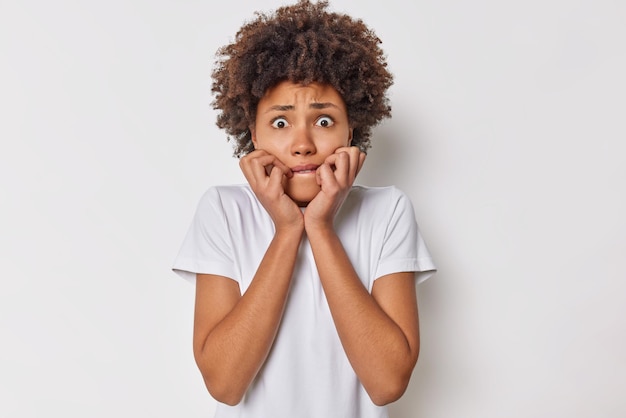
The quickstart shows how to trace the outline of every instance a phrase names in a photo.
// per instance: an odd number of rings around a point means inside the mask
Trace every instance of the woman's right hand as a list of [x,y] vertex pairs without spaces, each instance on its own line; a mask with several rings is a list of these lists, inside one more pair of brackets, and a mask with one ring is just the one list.
[[274,156],[263,150],[254,150],[240,159],[240,167],[253,191],[272,219],[278,232],[281,228],[304,228],[304,220],[302,212],[294,201],[285,193],[284,182],[293,176],[292,170]]

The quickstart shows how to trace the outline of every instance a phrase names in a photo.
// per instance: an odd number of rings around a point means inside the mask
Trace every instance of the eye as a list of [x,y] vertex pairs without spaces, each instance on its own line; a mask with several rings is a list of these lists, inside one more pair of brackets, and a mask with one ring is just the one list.
[[334,121],[331,117],[327,116],[322,116],[316,121],[316,125],[319,126],[326,128],[327,127],[334,125]]
[[288,123],[286,119],[282,117],[277,117],[277,118],[273,120],[271,124],[273,126],[272,127],[280,129],[284,128],[288,126]]

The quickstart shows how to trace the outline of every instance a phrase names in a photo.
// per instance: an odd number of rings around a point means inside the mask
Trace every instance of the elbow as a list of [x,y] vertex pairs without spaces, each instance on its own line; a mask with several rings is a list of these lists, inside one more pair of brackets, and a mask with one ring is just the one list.
[[205,364],[198,362],[199,369],[201,373],[205,386],[212,398],[221,403],[231,406],[235,406],[241,402],[247,390],[247,385],[242,383],[234,374],[212,368]]
[[379,375],[378,378],[365,388],[370,398],[375,405],[382,406],[395,402],[402,397],[408,387],[416,361],[416,359],[412,359],[410,365],[408,365],[404,368],[393,373],[387,373],[383,375]]
[[204,378],[205,385],[212,398],[221,403],[231,406],[235,406],[241,402],[245,394],[245,389],[243,390],[233,385],[215,382],[219,379],[208,379]]
[[243,398],[243,396],[235,393],[229,392],[225,392],[209,389],[209,392],[213,399],[219,402],[230,406],[234,406],[239,404]]
[[206,388],[213,399],[219,402],[230,406],[234,406],[240,403],[244,397],[247,390],[247,384],[238,377],[237,373],[233,373],[232,369],[223,369],[208,361],[201,356],[198,352],[194,352],[196,363],[203,379]]
[[396,381],[390,382],[386,382],[385,384],[370,391],[368,393],[373,403],[378,406],[383,406],[396,401],[404,394],[408,386],[409,379],[396,379]]
[[414,355],[409,357],[407,364],[394,372],[382,374],[378,375],[378,378],[365,388],[373,403],[378,406],[383,406],[396,401],[402,397],[408,387],[419,353],[417,349]]

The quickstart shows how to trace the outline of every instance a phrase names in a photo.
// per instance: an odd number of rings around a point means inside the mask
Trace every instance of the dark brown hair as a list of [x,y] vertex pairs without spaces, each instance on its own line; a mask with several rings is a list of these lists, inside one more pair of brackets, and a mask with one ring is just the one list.
[[239,30],[233,43],[221,47],[217,53],[216,67],[212,74],[214,99],[213,107],[218,110],[217,125],[224,130],[235,143],[234,155],[240,157],[253,150],[249,127],[254,125],[258,102],[269,88],[284,80],[305,84],[315,82],[329,84],[339,92],[345,102],[353,134],[352,145],[360,147],[364,152],[370,147],[371,128],[389,115],[391,110],[386,93],[393,81],[380,46],[381,40],[359,19],[353,19],[349,15],[327,12],[328,2],[324,0],[314,3],[307,0],[301,0],[296,4],[279,8],[272,14],[257,12],[254,20],[248,22]]

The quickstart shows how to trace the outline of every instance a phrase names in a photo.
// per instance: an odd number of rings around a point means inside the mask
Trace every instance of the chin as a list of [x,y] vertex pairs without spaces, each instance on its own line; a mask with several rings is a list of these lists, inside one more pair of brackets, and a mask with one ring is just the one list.
[[286,188],[286,194],[300,206],[307,206],[310,201],[319,193],[321,189],[315,180],[311,181],[294,181],[291,179],[293,181],[289,181]]

